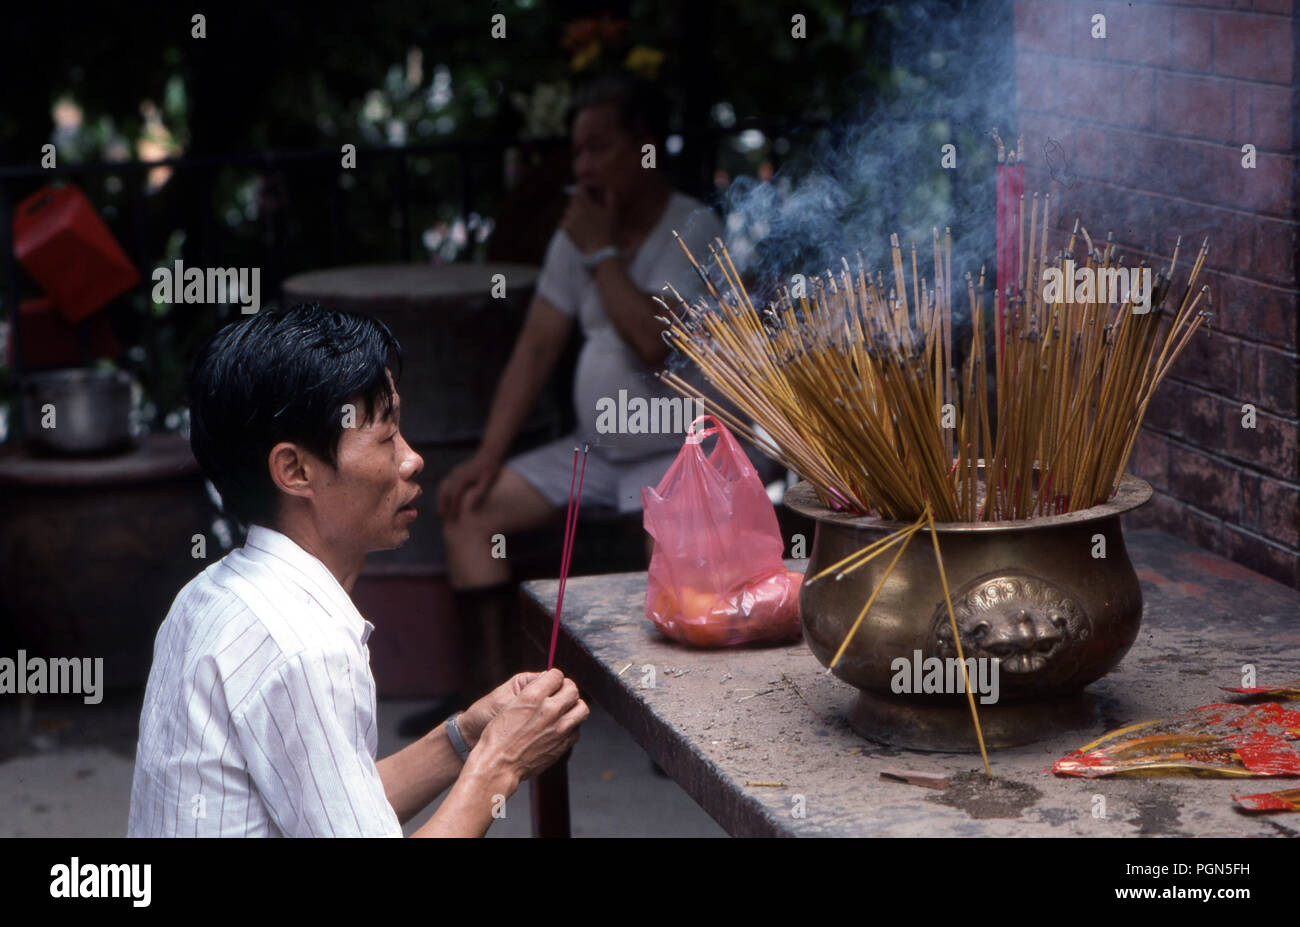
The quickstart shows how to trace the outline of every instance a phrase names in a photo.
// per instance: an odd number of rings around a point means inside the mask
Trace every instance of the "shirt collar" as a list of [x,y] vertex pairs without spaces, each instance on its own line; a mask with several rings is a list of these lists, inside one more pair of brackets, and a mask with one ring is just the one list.
[[340,620],[356,634],[361,644],[365,644],[374,629],[373,625],[361,615],[348,594],[324,563],[301,547],[287,535],[262,525],[254,524],[249,527],[244,547],[245,554],[257,560],[281,562],[274,565],[279,573],[304,591],[332,616]]

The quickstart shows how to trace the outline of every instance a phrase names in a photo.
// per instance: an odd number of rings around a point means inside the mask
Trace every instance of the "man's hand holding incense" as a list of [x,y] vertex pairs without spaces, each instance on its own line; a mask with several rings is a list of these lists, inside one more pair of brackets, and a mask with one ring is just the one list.
[[[545,770],[566,753],[578,739],[578,728],[590,715],[589,708],[579,695],[576,685],[556,668],[535,676],[486,726],[466,765],[466,772],[486,771],[490,780],[499,781],[498,777],[505,776],[513,787]],[[517,676],[505,685],[512,685],[521,677]]]
[[472,748],[476,745],[487,725],[532,682],[543,674],[539,672],[525,672],[517,674],[474,703],[459,716],[458,724],[468,744]]

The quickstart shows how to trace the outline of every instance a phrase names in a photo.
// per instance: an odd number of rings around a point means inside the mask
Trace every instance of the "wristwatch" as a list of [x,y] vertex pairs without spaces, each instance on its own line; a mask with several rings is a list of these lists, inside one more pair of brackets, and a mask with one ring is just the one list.
[[461,731],[457,722],[458,715],[452,715],[446,722],[446,732],[449,740],[462,761],[467,761],[470,753],[470,749]]
[[583,257],[582,263],[585,269],[589,272],[593,272],[600,263],[611,257],[616,257],[620,254],[618,248],[613,245],[608,245],[590,254]]

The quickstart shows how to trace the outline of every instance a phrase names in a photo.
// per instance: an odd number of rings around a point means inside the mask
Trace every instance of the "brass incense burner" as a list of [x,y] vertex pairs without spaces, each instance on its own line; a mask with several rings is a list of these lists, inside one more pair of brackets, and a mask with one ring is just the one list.
[[[1148,501],[1153,490],[1145,481],[1125,474],[1117,493],[1106,503],[1075,512],[1016,521],[940,523],[935,527],[986,745],[991,749],[1029,743],[1061,730],[1092,726],[1097,721],[1081,689],[1116,667],[1136,639],[1142,615],[1142,592],[1124,543],[1119,515]],[[978,750],[931,538],[925,529],[912,538],[833,673],[860,690],[850,723],[864,737],[912,749],[962,752]],[[800,598],[804,636],[816,657],[827,666],[888,567],[892,551],[836,581],[834,574],[803,585]],[[807,577],[906,525],[833,512],[820,504],[812,486],[804,481],[785,494],[785,505],[817,522]]]

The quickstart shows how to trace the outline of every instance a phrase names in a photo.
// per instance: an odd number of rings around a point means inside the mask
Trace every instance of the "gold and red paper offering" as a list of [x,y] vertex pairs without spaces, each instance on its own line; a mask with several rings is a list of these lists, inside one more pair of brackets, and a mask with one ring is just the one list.
[[[1136,772],[1192,771],[1230,777],[1283,776],[1300,775],[1300,712],[1272,702],[1256,705],[1216,704],[1202,706],[1173,719],[1145,721],[1116,730],[1055,762],[1053,772],[1089,778]],[[1247,796],[1259,800],[1262,796]]]

